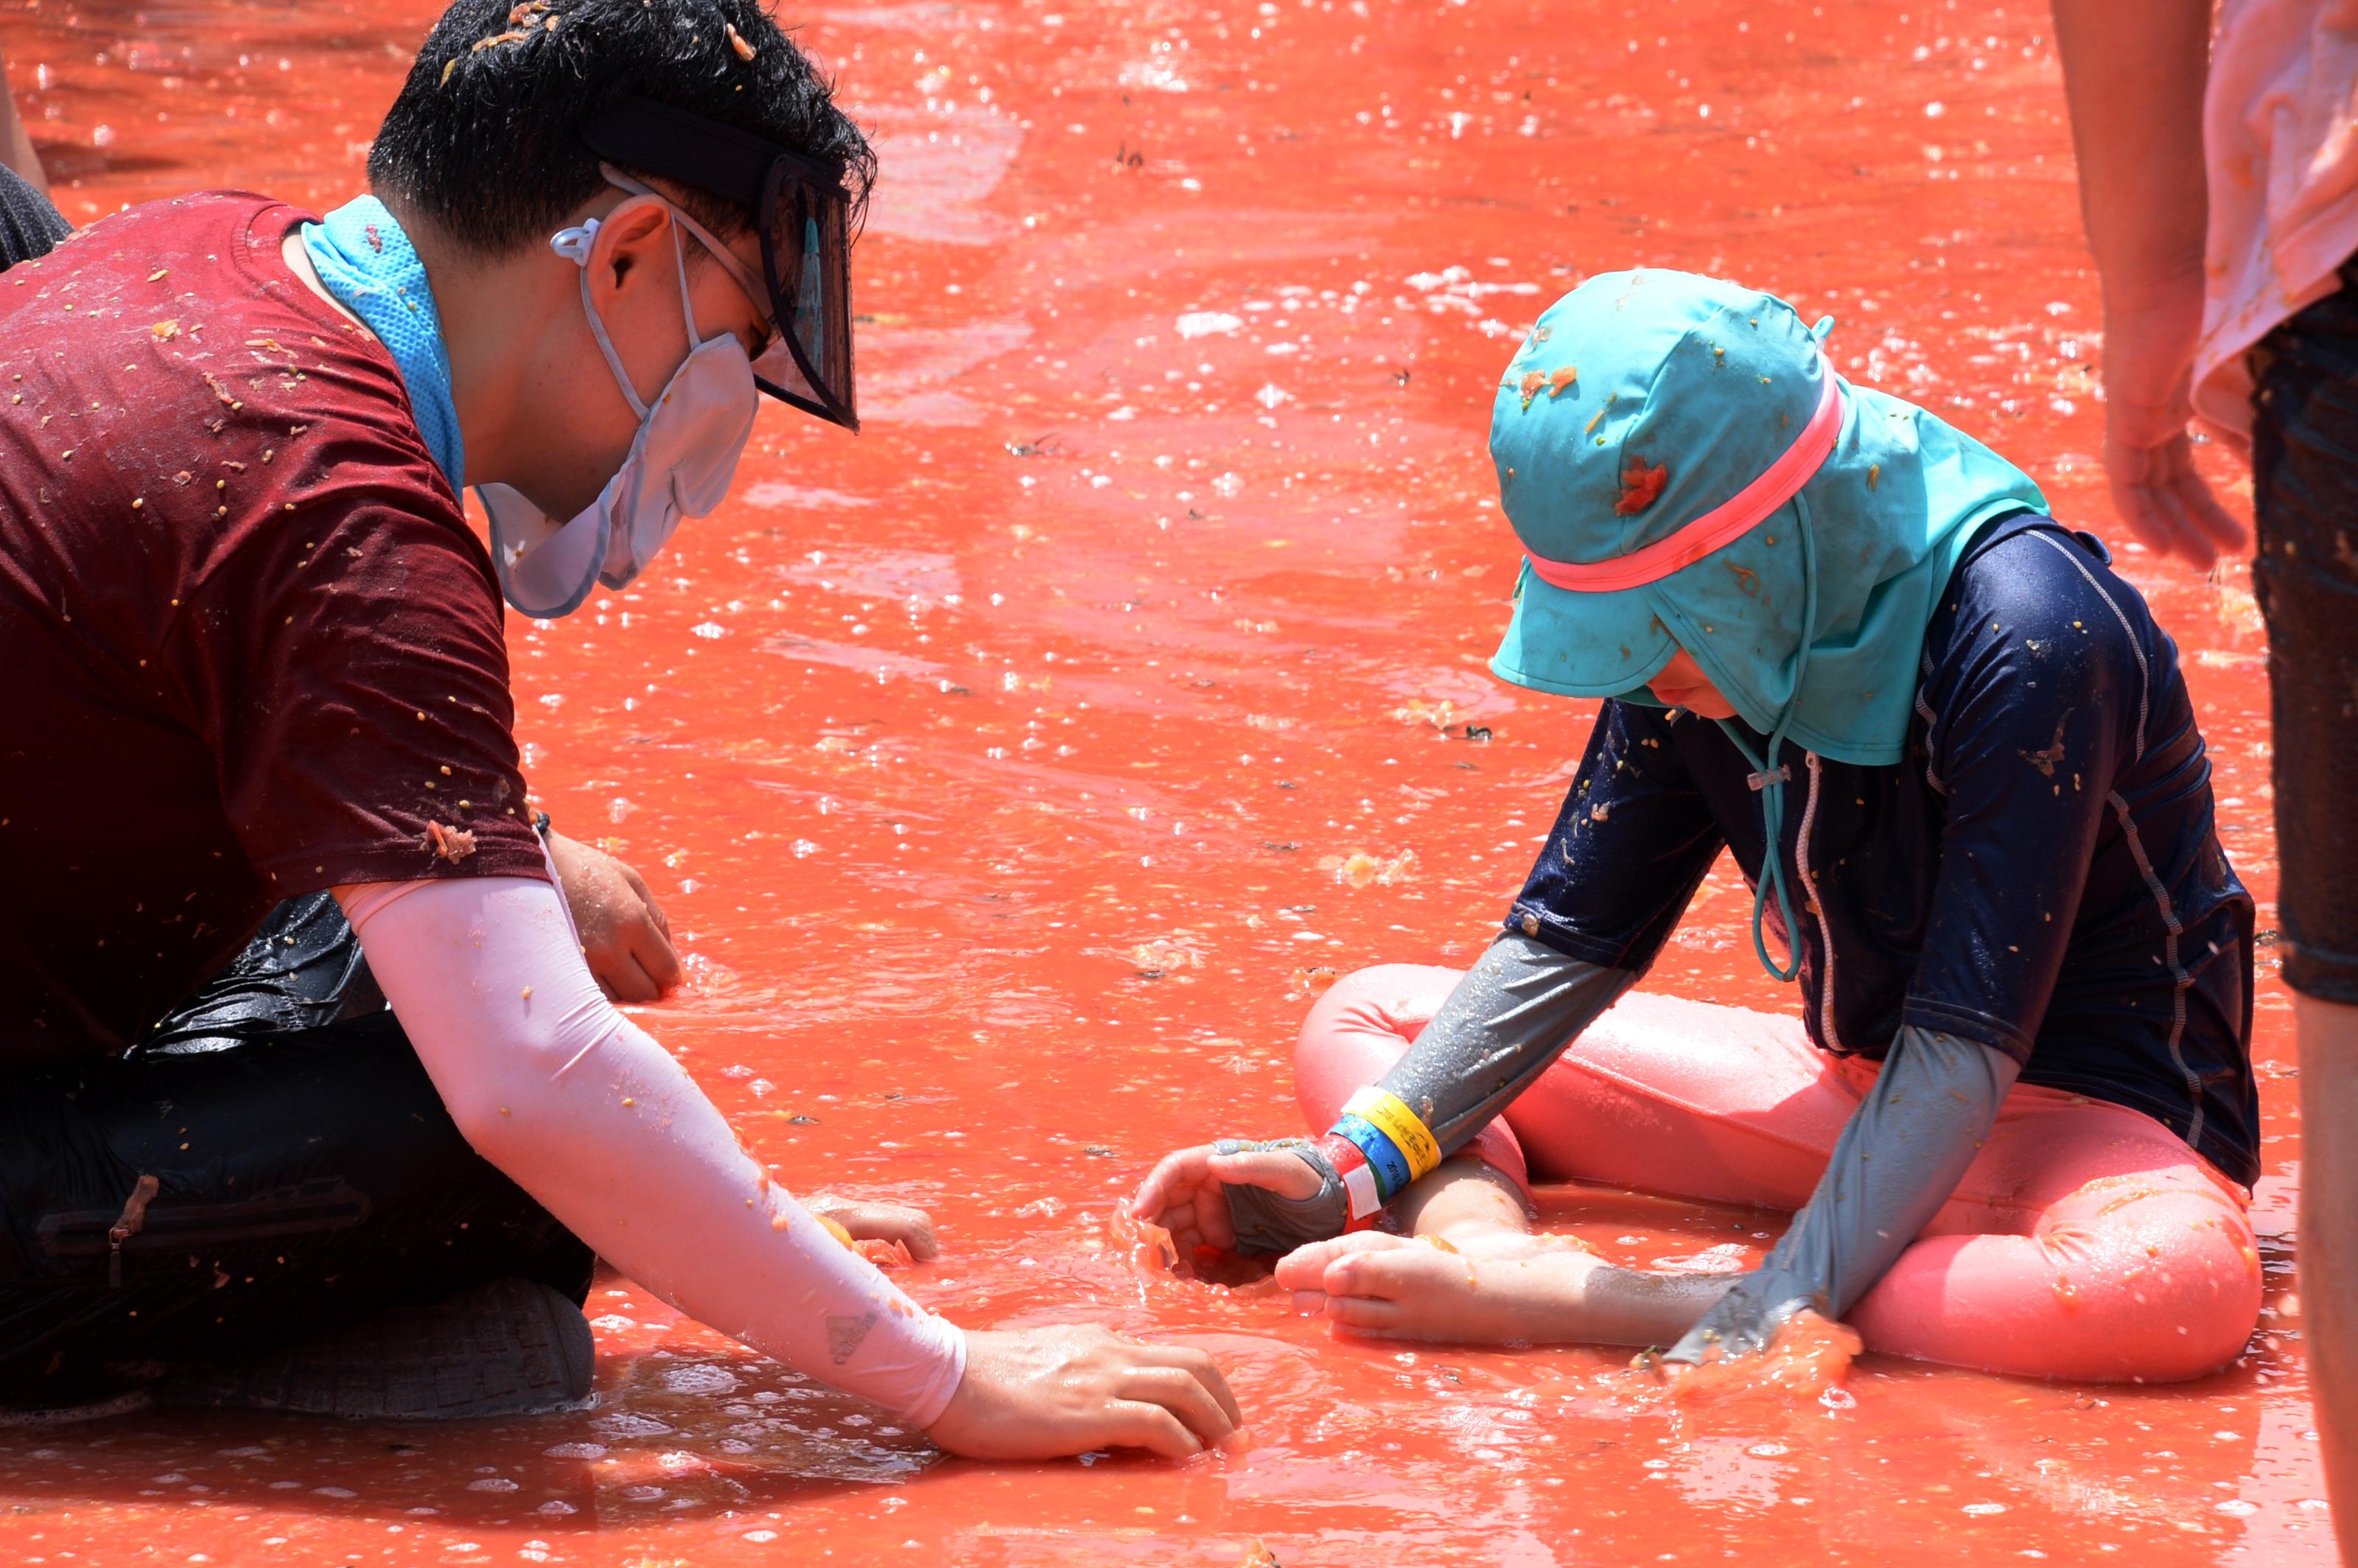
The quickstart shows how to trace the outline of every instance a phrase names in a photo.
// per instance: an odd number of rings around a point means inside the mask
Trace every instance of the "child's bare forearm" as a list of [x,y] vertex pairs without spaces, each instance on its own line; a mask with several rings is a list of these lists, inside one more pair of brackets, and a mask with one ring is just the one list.
[[1520,1193],[1509,1178],[1483,1161],[1454,1157],[1408,1189],[1396,1203],[1395,1217],[1401,1228],[1412,1235],[1438,1237],[1453,1240],[1485,1232],[1528,1231],[1531,1227]]
[[[1521,1336],[1532,1343],[1594,1344],[1639,1347],[1673,1345],[1725,1295],[1734,1276],[1675,1275],[1607,1266],[1567,1240],[1562,1249],[1485,1263],[1486,1287],[1512,1298],[1511,1310],[1531,1331]],[[1521,1195],[1511,1181],[1482,1162],[1454,1158],[1405,1194],[1395,1213],[1411,1233],[1458,1244],[1531,1229]]]
[[1567,1303],[1568,1340],[1637,1347],[1674,1345],[1730,1288],[1736,1276],[1663,1273],[1606,1266],[1594,1269],[1579,1281],[1579,1301]]

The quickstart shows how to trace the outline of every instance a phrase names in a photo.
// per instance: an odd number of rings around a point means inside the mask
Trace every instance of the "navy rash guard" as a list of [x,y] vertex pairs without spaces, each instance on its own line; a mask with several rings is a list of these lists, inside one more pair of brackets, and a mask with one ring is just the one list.
[[[1791,769],[1780,846],[1800,925],[1800,982],[1809,1035],[1822,1050],[1882,1059],[1904,1022],[1977,1041],[2020,1062],[2022,1080],[2120,1104],[2157,1119],[2246,1188],[2258,1177],[2257,1098],[2249,1061],[2254,907],[2218,842],[2207,758],[2171,642],[2093,537],[2022,513],[1990,524],[1962,561],[1929,628],[1904,762],[1873,768],[1826,761],[1789,743],[1779,760]],[[1649,968],[1724,845],[1749,883],[1762,871],[1763,824],[1747,762],[1716,725],[1687,712],[1606,700],[1566,805],[1506,924],[1573,957],[1639,974]],[[1790,942],[1773,901],[1766,911],[1772,942]]]

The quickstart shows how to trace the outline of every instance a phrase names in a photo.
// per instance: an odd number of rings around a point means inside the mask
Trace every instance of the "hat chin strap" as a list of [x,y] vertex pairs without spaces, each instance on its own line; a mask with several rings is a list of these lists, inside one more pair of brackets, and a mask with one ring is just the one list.
[[[1797,492],[1791,498],[1796,508],[1802,555],[1804,591],[1803,636],[1796,657],[1792,689],[1766,743],[1765,757],[1753,752],[1732,719],[1715,721],[1754,769],[1748,783],[1760,795],[1765,838],[1763,873],[1756,879],[1751,933],[1757,957],[1767,973],[1779,981],[1791,981],[1798,976],[1801,958],[1800,928],[1794,917],[1784,878],[1781,837],[1783,791],[1790,770],[1777,762],[1796,711],[1815,630],[1818,591],[1813,534],[1807,501]],[[1763,930],[1766,901],[1772,889],[1785,928],[1789,952],[1788,967],[1780,968],[1767,952]]]
[[[1767,741],[1766,759],[1755,752],[1731,719],[1715,721],[1754,769],[1748,783],[1760,795],[1766,839],[1763,873],[1756,880],[1751,928],[1756,955],[1768,974],[1782,982],[1798,977],[1801,947],[1783,872],[1781,837],[1783,792],[1790,770],[1776,762],[1793,720],[1816,629],[1818,592],[1813,532],[1803,488],[1832,453],[1840,435],[1844,400],[1840,378],[1827,363],[1816,410],[1790,445],[1729,500],[1661,538],[1624,555],[1587,564],[1549,561],[1524,552],[1531,572],[1553,587],[1574,592],[1618,592],[1660,581],[1742,537],[1790,500],[1796,508],[1802,551],[1804,594],[1803,633],[1795,664],[1792,689]],[[1772,891],[1786,929],[1790,962],[1782,969],[1768,956],[1763,931],[1766,902]],[[1829,317],[1812,331],[1821,339],[1833,325]]]

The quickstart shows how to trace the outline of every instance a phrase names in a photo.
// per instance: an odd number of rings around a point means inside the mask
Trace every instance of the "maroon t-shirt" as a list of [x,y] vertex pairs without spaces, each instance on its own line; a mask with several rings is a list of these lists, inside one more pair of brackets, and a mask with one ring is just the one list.
[[491,562],[423,442],[392,357],[287,270],[280,242],[308,213],[250,193],[218,192],[156,202],[103,220],[43,259],[0,274],[0,1071],[124,1047],[233,957],[277,900],[341,883],[460,875],[545,875],[519,773],[500,597]]

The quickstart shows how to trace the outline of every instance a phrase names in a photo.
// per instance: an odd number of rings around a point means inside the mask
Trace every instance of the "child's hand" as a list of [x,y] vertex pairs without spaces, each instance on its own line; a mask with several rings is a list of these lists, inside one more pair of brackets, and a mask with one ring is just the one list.
[[1130,1201],[1130,1214],[1169,1230],[1183,1260],[1199,1247],[1233,1252],[1238,1242],[1226,1190],[1231,1184],[1260,1188],[1284,1199],[1302,1201],[1316,1196],[1325,1184],[1318,1171],[1301,1155],[1282,1150],[1254,1150],[1224,1154],[1209,1144],[1185,1149],[1163,1157]]
[[1325,1281],[1329,1265],[1347,1256],[1418,1245],[1417,1239],[1382,1231],[1363,1230],[1300,1247],[1279,1260],[1273,1277],[1280,1287],[1292,1292],[1296,1312],[1304,1316],[1325,1315],[1330,1300]]

